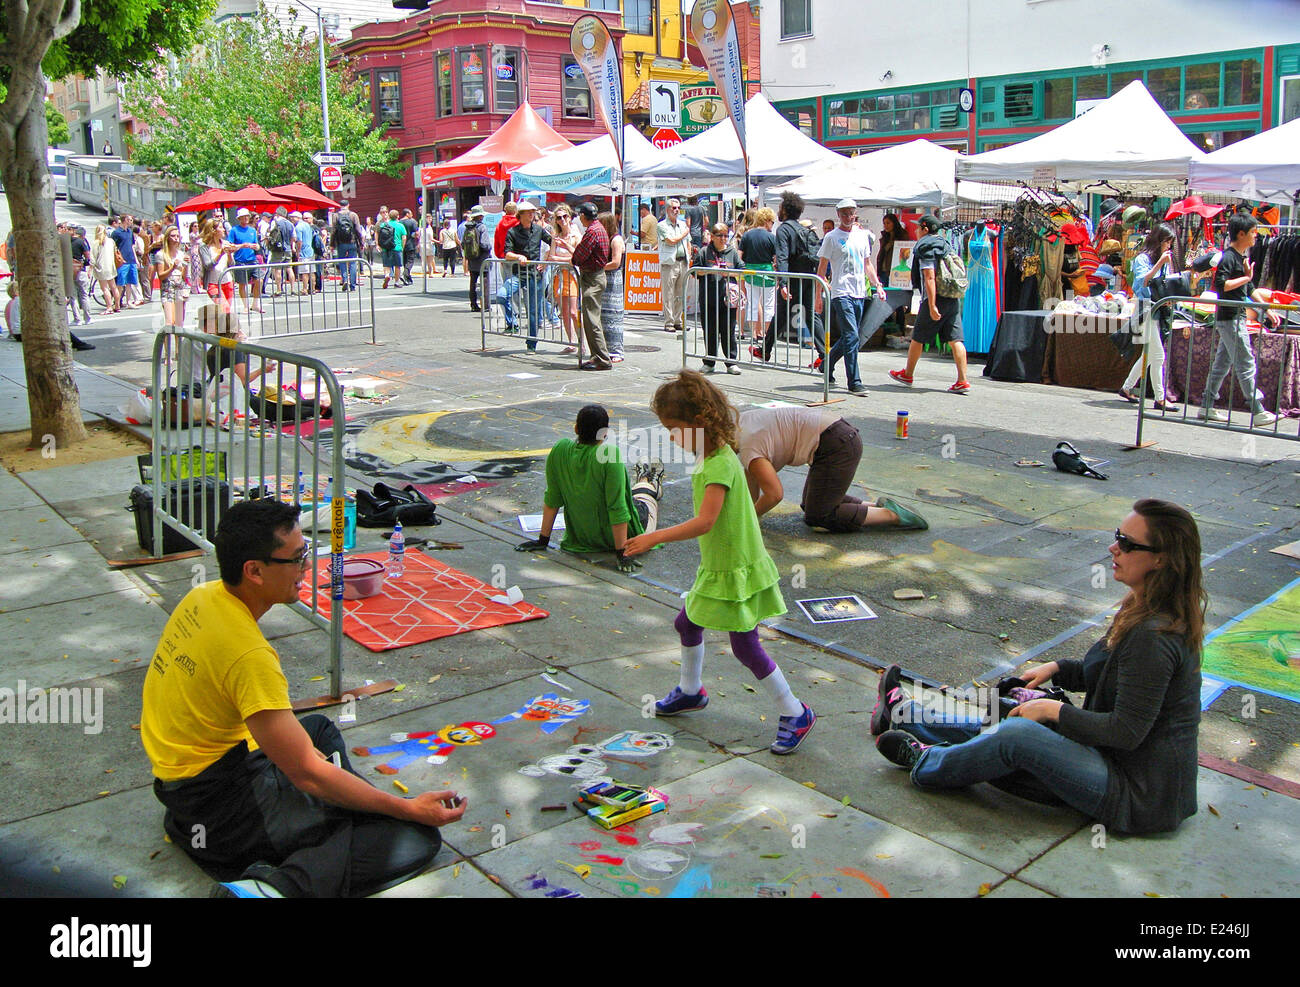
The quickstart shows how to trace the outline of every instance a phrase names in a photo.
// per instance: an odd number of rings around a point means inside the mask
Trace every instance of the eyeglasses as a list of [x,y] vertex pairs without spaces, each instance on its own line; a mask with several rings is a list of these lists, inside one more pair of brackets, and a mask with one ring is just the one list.
[[307,568],[310,562],[312,555],[310,546],[305,546],[295,557],[288,559],[273,557],[268,557],[261,560],[265,562],[282,564],[295,565],[301,568]]
[[1156,553],[1160,552],[1157,548],[1139,543],[1125,535],[1117,528],[1114,532],[1115,541],[1122,553],[1128,553],[1136,550]]

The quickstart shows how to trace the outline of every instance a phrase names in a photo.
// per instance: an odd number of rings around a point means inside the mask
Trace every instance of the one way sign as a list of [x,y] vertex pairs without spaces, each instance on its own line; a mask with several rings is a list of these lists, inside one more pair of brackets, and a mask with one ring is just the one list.
[[649,84],[651,126],[655,128],[675,129],[680,126],[680,114],[679,83],[674,82],[651,80]]

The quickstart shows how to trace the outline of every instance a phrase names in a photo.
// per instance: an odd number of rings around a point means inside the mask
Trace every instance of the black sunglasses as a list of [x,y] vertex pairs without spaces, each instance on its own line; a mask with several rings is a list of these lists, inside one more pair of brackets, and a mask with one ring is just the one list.
[[268,557],[261,560],[270,563],[274,563],[296,565],[300,568],[306,568],[311,557],[311,546],[307,546],[293,558],[287,559],[273,557]]
[[1135,550],[1156,553],[1160,552],[1157,548],[1139,543],[1125,535],[1117,528],[1114,532],[1115,540],[1121,552],[1128,553]]

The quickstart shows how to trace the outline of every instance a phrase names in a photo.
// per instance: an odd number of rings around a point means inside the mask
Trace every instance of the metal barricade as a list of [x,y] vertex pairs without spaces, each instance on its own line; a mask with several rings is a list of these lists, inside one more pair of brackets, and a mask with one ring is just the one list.
[[[373,278],[370,265],[361,258],[327,258],[308,261],[262,264],[252,267],[232,267],[232,298],[225,303],[238,318],[250,340],[369,329],[372,344],[377,342],[376,333]],[[236,281],[241,271],[250,271],[250,283],[242,286]],[[256,280],[259,294],[254,298],[252,280]]]
[[[831,352],[829,284],[817,275],[756,270],[691,267],[683,281],[683,306],[685,330],[682,335],[683,368],[694,358],[706,366],[747,367],[821,376],[824,402],[829,400],[831,361],[825,357]],[[697,292],[698,304],[692,315],[686,302],[691,292]]]
[[[320,360],[215,335],[171,331],[156,337],[152,363],[154,406],[152,429],[153,554],[163,554],[165,524],[210,553],[220,518],[236,498],[269,497],[302,505],[301,526],[309,547],[309,601],[295,601],[291,607],[330,635],[331,697],[342,696],[342,572],[345,512],[344,442],[331,442],[322,450],[321,431],[330,424],[325,409],[342,425],[344,414],[342,389],[327,364]],[[329,554],[329,617],[318,612],[322,587],[318,559]]]
[[[486,351],[488,336],[509,336],[521,338],[530,351],[543,344],[572,348],[581,366],[585,350],[578,271],[570,261],[545,261],[521,263],[493,257],[483,263],[479,282],[480,288],[481,346]],[[576,304],[577,316],[566,325],[565,303]]]
[[[1294,376],[1288,377],[1292,354],[1300,343],[1300,319],[1292,321],[1289,316],[1300,312],[1300,305],[1215,300],[1189,296],[1166,296],[1150,306],[1134,332],[1135,342],[1142,347],[1137,427],[1134,448],[1144,448],[1143,425],[1147,420],[1220,429],[1239,429],[1253,434],[1295,441],[1300,440],[1296,421],[1284,418],[1279,412],[1285,386],[1290,385],[1292,401],[1299,398],[1300,381]],[[1284,332],[1268,333],[1266,339],[1279,341],[1277,382],[1270,401],[1257,384],[1260,364],[1261,334],[1249,334],[1256,372],[1256,396],[1243,395],[1237,379],[1236,368],[1229,360],[1230,345],[1219,326],[1232,323],[1196,324],[1193,307],[1214,311],[1215,318],[1223,308],[1281,313]],[[1181,412],[1161,411],[1148,404],[1146,395],[1152,346],[1162,346],[1155,328],[1163,314],[1168,317],[1172,350],[1175,332],[1181,336],[1187,355],[1176,368],[1171,358],[1165,361],[1164,379],[1176,383],[1182,401]],[[1221,421],[1207,418],[1203,400],[1207,379],[1220,359],[1229,365],[1219,387],[1210,399],[1210,414],[1223,414]],[[1277,415],[1272,423],[1257,425],[1253,422],[1252,398],[1257,396],[1265,410]],[[1194,374],[1194,356],[1207,345],[1211,361],[1198,381]],[[1226,382],[1228,389],[1227,410],[1214,409]],[[1157,390],[1157,400],[1164,398],[1163,383]]]

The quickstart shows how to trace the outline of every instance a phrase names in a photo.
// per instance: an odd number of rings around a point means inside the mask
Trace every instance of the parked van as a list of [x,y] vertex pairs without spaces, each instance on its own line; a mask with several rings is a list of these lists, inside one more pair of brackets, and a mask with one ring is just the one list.
[[66,161],[71,152],[61,149],[47,148],[47,165],[53,183],[56,198],[67,198],[67,180]]

